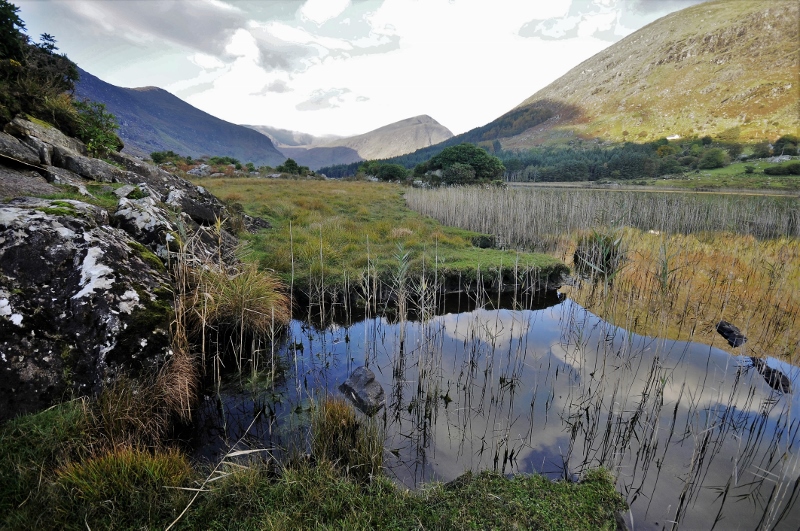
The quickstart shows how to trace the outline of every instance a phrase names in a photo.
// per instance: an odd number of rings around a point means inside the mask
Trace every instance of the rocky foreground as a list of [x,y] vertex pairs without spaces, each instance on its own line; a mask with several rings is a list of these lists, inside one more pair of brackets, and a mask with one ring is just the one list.
[[[69,397],[95,393],[121,373],[135,376],[153,373],[170,358],[170,327],[174,316],[171,276],[167,268],[187,241],[193,241],[191,260],[202,260],[223,248],[227,257],[237,239],[217,225],[217,220],[230,220],[233,214],[209,192],[173,174],[122,153],[111,153],[106,161],[87,156],[86,145],[45,124],[17,118],[0,132],[0,237],[0,420],[39,410]],[[249,230],[265,226],[263,221],[235,214]]]

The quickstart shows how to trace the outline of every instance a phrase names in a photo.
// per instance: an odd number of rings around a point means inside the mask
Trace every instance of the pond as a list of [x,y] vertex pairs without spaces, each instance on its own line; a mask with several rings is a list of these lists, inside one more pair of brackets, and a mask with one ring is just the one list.
[[765,365],[789,378],[792,388],[787,395],[766,380],[763,362],[747,357],[746,343],[737,357],[713,346],[640,336],[609,324],[562,295],[522,309],[505,300],[449,300],[440,316],[418,310],[416,320],[397,321],[386,317],[354,318],[316,327],[300,320],[292,321],[282,346],[273,353],[283,376],[274,383],[230,381],[217,395],[207,397],[197,424],[198,454],[214,461],[243,436],[252,447],[279,448],[304,424],[310,399],[333,392],[357,366],[368,365],[386,392],[386,406],[377,416],[386,429],[385,460],[386,471],[411,489],[430,481],[451,481],[467,471],[495,470],[501,473],[541,473],[554,478],[578,479],[585,469],[604,465],[618,476],[617,486],[632,508],[624,518],[633,529],[797,529],[800,525],[800,477],[798,368],[768,357]]

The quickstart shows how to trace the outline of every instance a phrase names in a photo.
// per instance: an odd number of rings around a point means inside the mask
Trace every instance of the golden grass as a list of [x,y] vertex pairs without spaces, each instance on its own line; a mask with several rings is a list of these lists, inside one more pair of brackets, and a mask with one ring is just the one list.
[[716,324],[723,319],[733,323],[748,337],[747,352],[759,356],[773,356],[795,363],[800,360],[800,240],[793,239],[758,240],[750,236],[724,233],[693,235],[663,235],[627,228],[623,233],[627,263],[608,287],[602,283],[582,282],[579,287],[565,288],[570,297],[608,321],[637,333],[674,339],[699,341],[741,354],[741,348],[733,349],[716,333]]
[[356,412],[352,406],[344,398],[327,396],[313,404],[311,412],[311,455],[318,461],[330,462],[347,475],[360,480],[368,480],[381,474],[383,455],[384,434],[379,419],[367,417]]

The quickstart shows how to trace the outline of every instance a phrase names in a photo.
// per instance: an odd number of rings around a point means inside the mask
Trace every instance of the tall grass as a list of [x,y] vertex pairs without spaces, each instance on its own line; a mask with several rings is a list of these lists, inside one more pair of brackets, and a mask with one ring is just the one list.
[[[712,196],[573,190],[514,190],[450,188],[429,191],[412,189],[405,194],[410,206],[443,221],[473,230],[491,231],[508,246],[548,250],[579,269],[600,270],[596,262],[603,262],[615,245],[626,250],[620,259],[625,266],[614,275],[613,289],[607,284],[580,282],[564,288],[577,302],[615,324],[635,332],[669,338],[704,341],[728,349],[715,333],[715,324],[723,319],[737,323],[749,338],[748,348],[758,356],[771,355],[796,361],[800,335],[800,215],[795,198]],[[589,256],[584,249],[592,249],[604,256]]]
[[446,224],[496,235],[509,247],[551,251],[562,235],[605,226],[623,225],[640,229],[671,233],[690,234],[705,232],[730,232],[762,238],[800,237],[800,215],[796,198],[756,196],[687,194],[584,190],[537,189],[533,190],[455,187],[432,190],[410,189],[404,195],[410,208],[434,218]]

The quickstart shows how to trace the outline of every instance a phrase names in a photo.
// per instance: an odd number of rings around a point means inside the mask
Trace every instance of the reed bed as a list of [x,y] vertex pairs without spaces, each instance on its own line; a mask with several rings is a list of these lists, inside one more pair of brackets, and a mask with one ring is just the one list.
[[707,232],[729,232],[761,238],[800,237],[800,214],[795,197],[657,193],[617,191],[540,189],[529,190],[489,188],[452,187],[433,190],[409,189],[404,197],[410,208],[434,218],[445,224],[497,235],[507,247],[552,251],[560,236],[599,227],[628,226],[642,230],[684,234]]
[[716,334],[715,325],[722,319],[736,323],[749,339],[746,347],[756,356],[772,355],[797,363],[800,343],[800,246],[797,203],[795,199],[756,196],[665,194],[627,192],[448,188],[430,191],[412,189],[405,194],[409,206],[449,224],[492,233],[508,247],[547,250],[580,270],[578,242],[606,239],[625,249],[624,256],[611,274],[586,281],[578,280],[563,290],[583,306],[616,325],[638,333],[674,339],[695,340],[729,348]]

